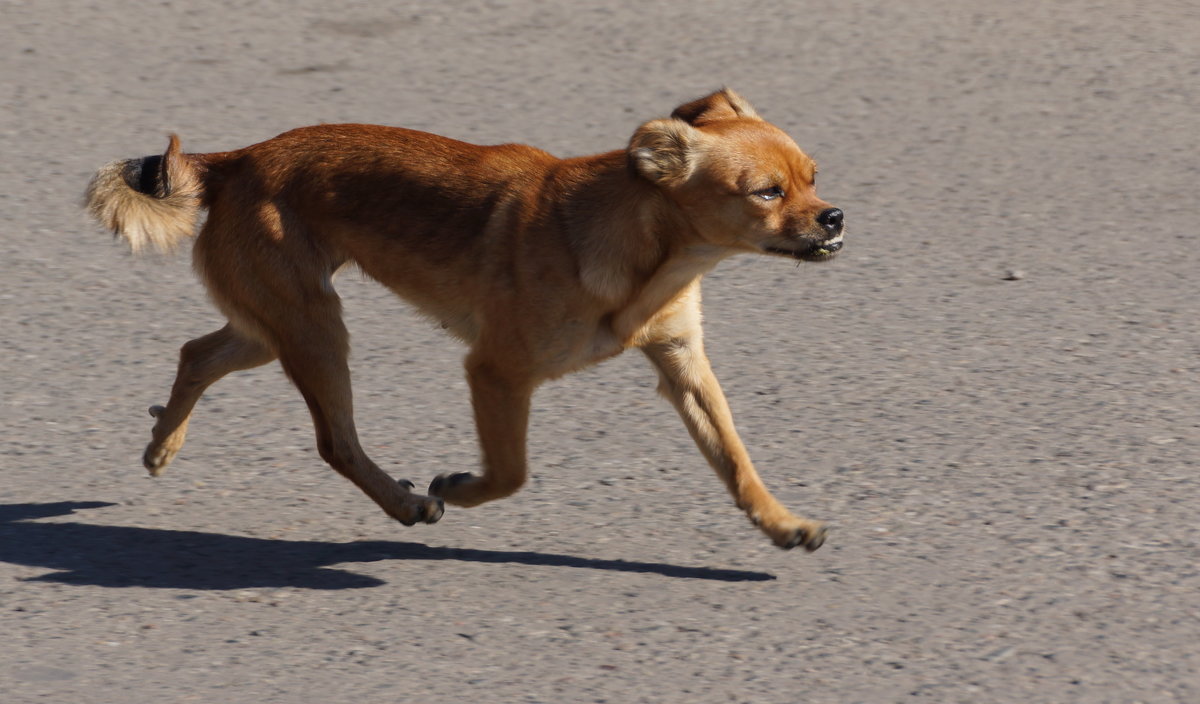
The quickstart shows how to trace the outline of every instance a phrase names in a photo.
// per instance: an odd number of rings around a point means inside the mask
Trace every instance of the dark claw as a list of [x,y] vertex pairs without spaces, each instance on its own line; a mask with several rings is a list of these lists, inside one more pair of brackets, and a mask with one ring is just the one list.
[[148,412],[151,417],[157,418],[161,416],[166,410],[165,406],[159,405],[153,405],[149,407]]
[[396,482],[410,491],[415,488],[415,484],[407,479],[400,479]]

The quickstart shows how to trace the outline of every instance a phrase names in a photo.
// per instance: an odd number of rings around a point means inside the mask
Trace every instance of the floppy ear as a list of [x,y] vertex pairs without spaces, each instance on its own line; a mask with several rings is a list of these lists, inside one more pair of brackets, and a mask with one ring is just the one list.
[[723,89],[705,97],[690,102],[676,108],[671,116],[693,125],[697,125],[706,122],[723,119],[744,118],[762,120],[750,103],[729,88]]
[[689,177],[695,165],[695,152],[700,134],[686,122],[674,119],[660,119],[643,124],[632,136],[628,150],[630,161],[639,174],[655,183],[666,184],[681,182]]

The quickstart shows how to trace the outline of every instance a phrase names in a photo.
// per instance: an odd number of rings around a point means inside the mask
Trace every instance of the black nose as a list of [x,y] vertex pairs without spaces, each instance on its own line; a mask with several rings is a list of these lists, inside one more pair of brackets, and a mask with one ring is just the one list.
[[819,213],[816,218],[817,223],[833,236],[840,234],[843,228],[844,216],[843,211],[837,208],[829,208]]

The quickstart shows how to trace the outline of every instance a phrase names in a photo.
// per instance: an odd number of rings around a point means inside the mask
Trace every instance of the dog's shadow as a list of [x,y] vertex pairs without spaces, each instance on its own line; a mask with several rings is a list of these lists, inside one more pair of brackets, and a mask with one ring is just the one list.
[[385,541],[328,542],[273,540],[191,531],[179,531],[70,522],[38,522],[34,519],[64,516],[79,510],[102,508],[114,504],[94,501],[33,504],[0,504],[0,561],[55,570],[31,580],[109,587],[136,587],[211,590],[294,587],[313,589],[341,589],[375,587],[386,583],[381,579],[329,567],[336,564],[388,560],[401,562],[448,560],[481,563],[506,563],[652,574],[664,577],[724,581],[760,581],[776,579],[769,573],[589,558],[549,553],[430,547],[416,543]]

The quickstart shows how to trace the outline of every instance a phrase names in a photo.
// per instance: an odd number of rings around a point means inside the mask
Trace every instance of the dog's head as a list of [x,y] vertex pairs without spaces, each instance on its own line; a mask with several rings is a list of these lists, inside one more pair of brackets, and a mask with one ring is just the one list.
[[640,175],[658,186],[681,210],[694,230],[706,243],[738,251],[755,251],[811,261],[829,260],[842,248],[843,212],[817,197],[815,187],[816,164],[783,131],[763,120],[743,98],[727,89],[677,107],[670,119],[650,121],[639,128],[631,140],[628,151],[632,165]]

